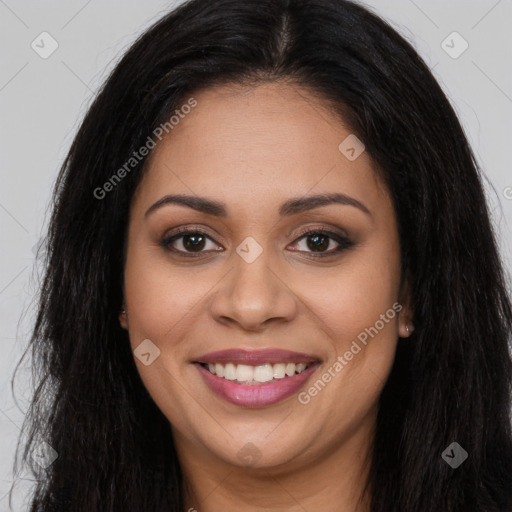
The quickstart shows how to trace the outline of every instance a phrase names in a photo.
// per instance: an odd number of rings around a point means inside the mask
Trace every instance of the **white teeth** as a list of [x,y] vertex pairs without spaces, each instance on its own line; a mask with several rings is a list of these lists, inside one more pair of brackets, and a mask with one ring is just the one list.
[[230,363],[229,363],[225,365],[224,377],[228,380],[235,380],[236,378],[236,369],[234,364]]
[[218,363],[215,364],[215,369],[217,376],[222,377],[224,377],[224,366]]
[[258,382],[267,382],[273,379],[273,369],[272,365],[268,364],[264,364],[256,367],[254,371],[254,375],[253,379]]
[[256,366],[228,363],[224,364],[218,363],[211,363],[204,365],[211,373],[228,380],[236,381],[244,383],[256,382],[261,383],[269,382],[274,379],[276,380],[302,373],[309,365],[304,363],[287,363],[265,364]]
[[295,374],[296,367],[295,363],[288,363],[286,366],[285,373],[286,371],[286,375],[291,376]]
[[273,364],[274,374],[274,378],[279,379],[284,378],[285,376],[285,366],[287,366],[283,363]]
[[236,380],[241,382],[254,380],[253,379],[254,375],[254,367],[246,365],[239,364],[236,368]]
[[297,364],[295,369],[297,373],[301,373],[306,367],[307,365],[303,363],[298,363],[300,364]]

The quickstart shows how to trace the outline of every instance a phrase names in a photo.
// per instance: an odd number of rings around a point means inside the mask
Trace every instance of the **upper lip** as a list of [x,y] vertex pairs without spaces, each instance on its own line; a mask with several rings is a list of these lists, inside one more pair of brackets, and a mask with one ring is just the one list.
[[227,363],[253,365],[284,363],[308,363],[315,362],[320,360],[317,356],[309,354],[296,352],[280,349],[261,349],[257,350],[235,349],[228,349],[219,351],[207,353],[195,359],[195,362],[211,364],[216,363]]

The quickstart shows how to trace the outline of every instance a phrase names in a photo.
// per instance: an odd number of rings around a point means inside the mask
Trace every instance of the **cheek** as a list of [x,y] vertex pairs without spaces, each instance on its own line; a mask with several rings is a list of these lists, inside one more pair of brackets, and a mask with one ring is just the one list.
[[211,286],[207,277],[203,279],[182,268],[172,268],[159,253],[162,249],[153,247],[148,250],[135,249],[128,253],[125,270],[125,290],[129,315],[129,324],[131,333],[152,339],[159,340],[168,339],[170,331],[198,306],[198,302]]
[[302,295],[308,307],[322,322],[325,326],[330,328],[334,339],[340,341],[355,336],[365,328],[372,326],[397,300],[399,276],[395,270],[395,266],[379,266],[376,261],[366,266],[362,260],[358,265],[347,266],[331,273],[329,277],[321,280],[307,279]]
[[358,397],[361,402],[355,409],[367,406],[379,393],[389,374],[394,358],[398,334],[398,314],[401,308],[397,301],[400,277],[398,253],[388,246],[380,245],[379,249],[369,248],[355,253],[325,279],[309,279],[301,294],[312,318],[316,320],[330,346],[329,360],[325,370],[331,373],[325,377],[330,380],[329,390],[321,400],[334,400],[343,402],[348,410],[355,406],[348,397]]
[[[172,269],[168,263],[162,260],[161,249],[157,247],[134,247],[128,252],[125,267],[125,290],[129,320],[129,336],[137,367],[144,385],[159,408],[170,420],[178,422],[186,409],[182,405],[183,389],[179,382],[180,364],[186,356],[186,333],[199,302],[207,288],[202,279],[196,280],[181,269]],[[147,366],[137,356],[137,347],[147,338],[159,349],[159,354],[153,359],[156,350],[152,345],[149,349],[153,361]],[[188,406],[194,408],[194,404]]]

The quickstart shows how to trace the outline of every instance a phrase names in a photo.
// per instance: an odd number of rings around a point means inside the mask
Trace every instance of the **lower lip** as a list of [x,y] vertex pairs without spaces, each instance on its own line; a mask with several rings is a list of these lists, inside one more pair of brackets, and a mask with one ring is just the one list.
[[198,363],[194,363],[210,388],[225,400],[239,406],[246,407],[260,407],[270,405],[281,401],[298,391],[315,371],[319,367],[319,363],[314,363],[299,374],[274,381],[267,384],[258,384],[250,385],[242,384],[219,377],[215,375]]

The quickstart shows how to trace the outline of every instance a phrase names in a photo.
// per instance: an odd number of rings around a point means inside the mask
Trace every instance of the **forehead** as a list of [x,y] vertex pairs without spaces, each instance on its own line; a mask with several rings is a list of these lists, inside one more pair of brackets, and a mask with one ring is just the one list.
[[254,207],[279,201],[284,197],[295,197],[313,193],[339,192],[352,195],[371,203],[385,202],[384,207],[390,207],[385,188],[378,178],[370,156],[364,151],[353,161],[343,151],[347,140],[353,147],[355,139],[349,126],[330,108],[329,104],[307,90],[295,85],[280,83],[268,83],[252,87],[244,86],[219,86],[203,90],[191,95],[198,104],[186,114],[182,115],[172,129],[153,149],[138,195],[149,200],[156,200],[165,193],[178,192],[208,196],[238,207]]

